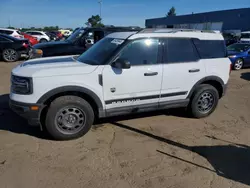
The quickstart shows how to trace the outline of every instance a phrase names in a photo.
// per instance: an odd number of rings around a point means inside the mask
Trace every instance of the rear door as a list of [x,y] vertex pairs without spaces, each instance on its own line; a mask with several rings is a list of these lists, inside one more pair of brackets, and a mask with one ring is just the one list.
[[163,65],[163,80],[161,89],[161,93],[160,104],[167,103],[171,101],[177,101],[186,99],[189,92],[195,84],[198,81],[204,77],[205,73],[205,67],[203,63],[201,63],[199,56],[197,52],[191,39],[187,38],[169,38],[164,40]]

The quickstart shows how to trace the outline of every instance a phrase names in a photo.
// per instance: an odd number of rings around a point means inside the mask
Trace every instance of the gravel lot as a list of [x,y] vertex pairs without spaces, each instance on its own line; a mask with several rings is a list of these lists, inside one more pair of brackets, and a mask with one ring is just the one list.
[[26,122],[11,112],[8,107],[8,100],[10,73],[11,69],[19,63],[11,64],[0,62],[0,188],[7,188],[79,188],[112,188],[150,187],[163,188],[211,188],[248,187],[250,183],[250,112],[250,70],[246,69],[241,71],[232,72],[228,91],[225,97],[221,100],[218,108],[209,118],[199,120],[186,118],[182,110],[172,110],[163,112],[149,113],[131,117],[124,117],[105,119],[97,125],[84,137],[73,141],[59,142],[49,140],[38,128],[28,127]]

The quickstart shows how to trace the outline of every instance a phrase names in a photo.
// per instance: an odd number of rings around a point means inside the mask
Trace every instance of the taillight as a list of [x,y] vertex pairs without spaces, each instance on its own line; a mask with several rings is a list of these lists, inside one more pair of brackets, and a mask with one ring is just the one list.
[[22,46],[26,48],[30,47],[29,46],[29,44],[25,43],[23,43]]

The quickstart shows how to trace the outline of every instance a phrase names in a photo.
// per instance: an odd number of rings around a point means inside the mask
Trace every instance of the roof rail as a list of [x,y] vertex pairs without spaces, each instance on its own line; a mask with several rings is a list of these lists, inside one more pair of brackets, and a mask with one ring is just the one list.
[[188,29],[176,29],[160,28],[148,28],[150,29],[145,29],[139,32],[142,33],[170,33],[185,32],[194,32],[209,33],[216,33],[216,31],[208,30],[204,30]]

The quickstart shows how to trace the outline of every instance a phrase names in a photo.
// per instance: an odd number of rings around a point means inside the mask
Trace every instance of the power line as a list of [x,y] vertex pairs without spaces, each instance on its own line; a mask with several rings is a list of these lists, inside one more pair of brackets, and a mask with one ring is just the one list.
[[102,0],[98,0],[98,2],[100,6],[100,17],[102,17],[102,3],[103,1]]

